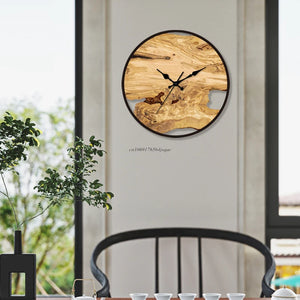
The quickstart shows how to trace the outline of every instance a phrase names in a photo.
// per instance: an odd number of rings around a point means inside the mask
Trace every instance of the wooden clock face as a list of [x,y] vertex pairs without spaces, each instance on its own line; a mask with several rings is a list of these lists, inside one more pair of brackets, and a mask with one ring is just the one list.
[[185,31],[166,31],[151,36],[138,45],[129,58],[124,69],[122,83],[123,95],[127,106],[130,112],[139,123],[153,132],[162,135],[173,137],[181,137],[194,134],[208,127],[217,119],[224,107],[228,97],[229,87],[229,78],[227,68],[223,59],[219,52],[213,45],[203,38],[193,33]]

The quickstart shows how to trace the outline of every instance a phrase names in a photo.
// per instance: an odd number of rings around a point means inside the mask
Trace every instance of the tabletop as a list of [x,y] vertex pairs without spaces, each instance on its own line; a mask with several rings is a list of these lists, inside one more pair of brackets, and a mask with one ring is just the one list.
[[[112,300],[132,300],[131,298],[127,297],[121,298],[123,297],[118,297],[114,298],[115,297],[111,298],[101,298],[102,299],[101,300],[105,300],[103,299]],[[260,300],[264,299],[266,300],[271,298],[258,298],[260,297],[254,298],[250,298],[247,297],[243,299],[246,300]],[[153,297],[147,297],[147,300],[157,300]],[[218,300],[228,300],[228,298],[224,297],[223,299],[222,297]],[[204,298],[197,298],[196,296],[195,300],[204,300]],[[174,300],[178,300],[180,298],[173,298],[172,296],[171,300],[174,299]],[[100,300],[100,299],[100,298],[97,299],[99,299]]]
[[[61,297],[57,296],[56,297],[46,296],[39,296],[38,294],[37,299],[45,300],[46,297],[47,299],[48,300],[64,300],[71,299],[71,296],[65,296]],[[111,300],[132,300],[131,298],[127,297],[114,297],[112,298],[97,298],[97,300],[106,300],[104,299]],[[258,297],[256,298],[249,298],[247,297],[243,299],[246,300],[261,300],[263,299]],[[147,297],[147,300],[157,300],[153,297]],[[198,298],[198,297],[194,299],[197,300],[204,300],[204,298]],[[221,298],[218,300],[228,300],[228,298],[224,297],[225,298]],[[172,297],[171,300],[173,299],[175,300],[179,300],[179,298],[176,298]],[[262,298],[265,300],[272,299],[270,298]]]

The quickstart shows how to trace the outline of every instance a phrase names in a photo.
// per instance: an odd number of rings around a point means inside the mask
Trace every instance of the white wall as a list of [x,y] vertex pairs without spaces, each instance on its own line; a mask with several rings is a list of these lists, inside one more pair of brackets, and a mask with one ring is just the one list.
[[[83,18],[84,22],[83,31],[84,40],[83,47],[83,136],[86,138],[94,134],[97,138],[105,139],[105,126],[106,122],[105,113],[105,97],[106,99],[105,84],[106,80],[105,75],[106,58],[105,57],[105,38],[106,34],[104,1],[93,0],[84,1]],[[83,264],[84,278],[92,278],[89,268],[89,265],[92,252],[97,242],[104,238],[106,234],[105,217],[105,212],[101,209],[97,210],[88,206],[83,206]],[[105,161],[104,158],[98,168],[97,177],[101,182],[105,184]],[[85,294],[90,296],[91,286],[87,284]],[[104,260],[102,262],[104,267]]]
[[[86,136],[93,133],[104,139],[108,153],[106,164],[106,177],[107,189],[113,191],[116,196],[113,201],[113,210],[106,215],[106,223],[102,212],[85,208],[85,270],[88,277],[88,262],[93,246],[105,235],[125,230],[149,227],[174,226],[210,227],[240,231],[244,231],[244,174],[244,48],[244,9],[260,9],[251,5],[249,1],[228,0],[224,1],[214,0],[164,0],[113,0],[107,1],[89,0],[84,2],[84,128]],[[134,120],[128,111],[121,92],[121,79],[124,66],[132,50],[145,38],[157,32],[169,29],[180,29],[194,32],[206,38],[219,49],[227,65],[230,76],[230,95],[223,113],[214,124],[201,133],[185,138],[172,139],[156,135],[145,129]],[[151,261],[154,251],[152,243],[148,241],[141,245],[135,244],[131,246],[125,244],[115,247],[107,256],[106,267],[111,283],[113,296],[126,296],[133,291],[145,291],[152,295],[154,290],[154,269]],[[227,291],[245,290],[243,257],[237,249],[224,242],[220,245],[210,241],[204,247],[204,291],[220,291],[224,296]],[[168,252],[160,257],[162,270],[160,284],[161,290],[176,293],[176,253],[172,246],[176,242],[166,239],[162,244],[162,249]],[[185,259],[183,266],[183,291],[198,291],[195,261],[195,249],[193,241],[188,240],[183,252]],[[168,152],[128,152],[131,148],[148,146],[172,149]],[[263,216],[259,217],[258,227],[253,231],[254,235],[263,227]],[[253,203],[261,203],[264,197],[260,193]],[[251,223],[247,222],[246,230],[251,231]],[[226,258],[229,251],[233,254],[231,259]],[[264,1],[251,0],[257,4]],[[256,174],[255,180],[260,180],[260,176]],[[251,285],[246,287],[252,292]],[[251,296],[259,296],[257,292]]]
[[[245,138],[244,171],[245,181],[243,186],[245,198],[244,201],[244,232],[255,237],[263,242],[265,241],[265,29],[265,6],[264,1],[258,0],[246,0],[245,6],[244,55],[245,66],[244,67],[245,73],[244,77],[245,83],[244,87],[245,99],[245,116],[244,120],[245,128]],[[247,252],[245,258],[245,289],[251,295],[258,295],[255,287],[260,286],[261,278],[258,274],[262,274],[264,267],[264,263],[260,256],[256,256],[251,252]]]
[[[166,226],[185,226],[223,228],[237,230],[237,188],[237,79],[237,1],[200,1],[120,0],[109,1],[108,12],[108,52],[109,90],[107,127],[108,131],[106,139],[109,143],[108,178],[109,188],[116,193],[113,210],[109,217],[109,232],[113,233],[129,229]],[[157,32],[177,28],[197,33],[210,40],[222,54],[229,70],[231,87],[229,99],[221,117],[210,127],[202,133],[187,138],[173,139],[153,134],[138,124],[129,113],[124,102],[120,86],[123,69],[129,55],[136,46],[147,37]],[[140,250],[142,254],[134,253],[134,258],[139,260],[134,267],[129,258],[133,248],[122,245],[112,252],[109,268],[112,290],[116,296],[128,295],[131,290],[146,291],[153,295],[153,265],[150,254],[154,252],[153,245],[148,242]],[[210,272],[214,275],[214,281],[219,282],[218,290],[225,292],[229,290],[237,290],[236,258],[230,262],[231,278],[225,277],[215,269]],[[172,265],[170,259],[166,263],[166,274],[163,273],[160,284],[162,290],[176,292],[176,255],[174,247]],[[193,271],[186,270],[184,276],[187,280],[183,285],[183,291],[197,291],[196,270],[197,264],[189,266]],[[167,153],[153,152],[130,152],[129,149],[147,146],[172,149]],[[225,259],[220,253],[220,248],[205,248],[207,254],[215,253],[220,263]],[[209,280],[204,283],[205,291],[215,290],[215,282]],[[121,270],[130,270],[138,276],[127,276]]]

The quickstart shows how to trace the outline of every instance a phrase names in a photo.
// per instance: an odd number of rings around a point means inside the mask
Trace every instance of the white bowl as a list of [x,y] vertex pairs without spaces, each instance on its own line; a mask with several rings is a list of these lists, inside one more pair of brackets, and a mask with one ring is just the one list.
[[240,300],[244,299],[245,295],[244,293],[227,293],[227,297],[231,300]]
[[182,293],[178,294],[178,295],[181,300],[193,300],[196,296],[196,294],[194,293]]
[[219,293],[204,293],[203,296],[206,300],[218,300],[221,296],[221,294]]
[[155,293],[154,295],[157,300],[168,300],[172,297],[172,293]]
[[145,300],[148,296],[148,294],[146,293],[131,293],[129,294],[132,299],[135,300]]

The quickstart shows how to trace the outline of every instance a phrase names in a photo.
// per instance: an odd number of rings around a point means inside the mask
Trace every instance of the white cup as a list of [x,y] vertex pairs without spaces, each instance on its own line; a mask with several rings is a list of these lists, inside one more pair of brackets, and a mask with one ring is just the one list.
[[154,295],[156,299],[157,300],[170,300],[170,299],[172,296],[172,294],[170,293],[155,293]]
[[227,297],[231,300],[243,300],[245,296],[245,294],[243,293],[227,293]]
[[205,299],[206,300],[218,300],[221,296],[221,294],[219,293],[204,293],[203,296]]
[[73,298],[72,296],[72,299],[77,300],[95,300],[95,298],[94,297],[86,296],[82,295],[84,296],[75,297]]
[[182,293],[178,294],[178,295],[181,300],[194,300],[194,299],[196,296],[196,294],[194,293]]
[[132,299],[133,300],[147,300],[145,299],[149,296],[148,295],[147,293],[132,293],[130,294],[129,294]]

